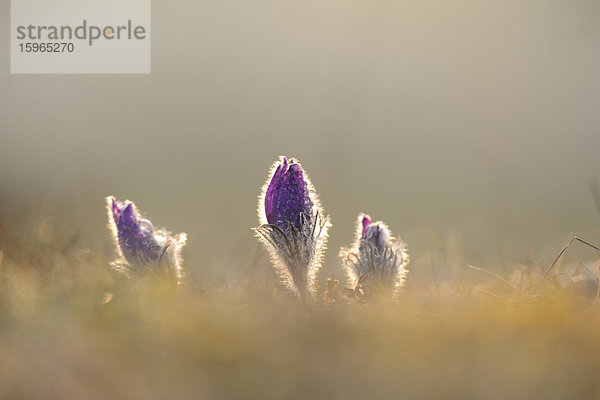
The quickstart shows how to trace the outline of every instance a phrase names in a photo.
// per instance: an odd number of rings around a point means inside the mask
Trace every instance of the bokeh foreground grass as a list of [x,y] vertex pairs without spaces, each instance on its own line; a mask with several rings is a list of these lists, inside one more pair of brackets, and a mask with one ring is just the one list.
[[179,287],[160,277],[123,280],[105,266],[67,261],[43,271],[15,263],[5,257],[0,266],[0,398],[89,399],[123,398],[132,399],[196,398],[215,399],[243,398],[248,399],[376,399],[380,398],[509,399],[600,398],[600,310],[594,300],[583,300],[548,288],[535,295],[514,292],[502,282],[471,286],[458,283],[434,289],[408,289],[396,304],[378,299],[366,304],[346,296],[341,288],[323,288],[314,304],[303,305],[295,298],[263,284],[201,290],[190,285]]

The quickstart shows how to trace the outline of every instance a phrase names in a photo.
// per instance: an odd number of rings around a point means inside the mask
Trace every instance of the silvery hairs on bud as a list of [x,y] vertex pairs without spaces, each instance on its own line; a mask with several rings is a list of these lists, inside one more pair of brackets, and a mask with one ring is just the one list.
[[270,253],[272,263],[279,275],[284,286],[303,298],[314,294],[316,274],[320,267],[328,236],[330,220],[321,207],[314,188],[307,175],[298,161],[281,156],[273,165],[259,197],[258,216],[260,226],[254,229],[259,239]]
[[407,273],[407,266],[409,262],[409,257],[402,241],[393,237],[391,232],[384,222],[373,222],[368,215],[360,214],[357,221],[356,239],[350,248],[341,248],[340,253],[342,264],[347,274],[350,287],[361,296],[369,296],[377,294],[389,293],[394,296],[404,284]]
[[111,263],[112,267],[130,277],[135,274],[147,272],[152,273],[166,272],[176,280],[178,284],[182,283],[185,277],[181,252],[187,240],[187,236],[184,232],[174,235],[163,229],[155,230],[152,223],[148,220],[141,217],[140,213],[132,201],[126,200],[122,202],[117,200],[112,196],[108,196],[106,200],[108,217],[108,224],[120,258]]

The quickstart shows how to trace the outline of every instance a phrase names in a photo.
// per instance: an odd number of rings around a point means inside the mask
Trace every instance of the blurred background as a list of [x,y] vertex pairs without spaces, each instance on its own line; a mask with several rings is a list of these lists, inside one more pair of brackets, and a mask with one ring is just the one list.
[[[355,218],[360,211],[387,222],[407,243],[412,259],[410,268],[416,281],[446,280],[459,277],[467,263],[502,272],[533,259],[546,267],[573,234],[600,243],[600,221],[589,186],[600,175],[600,2],[591,0],[499,1],[313,1],[291,2],[235,0],[152,2],[152,73],[148,75],[10,75],[9,62],[9,0],[0,0],[0,220],[5,233],[24,245],[61,236],[108,264],[114,254],[106,224],[105,195],[131,199],[159,227],[190,234],[185,259],[191,277],[196,281],[233,286],[254,268],[274,276],[250,229],[257,225],[256,200],[271,164],[280,154],[298,158],[308,172],[334,225],[321,277],[343,278],[336,252],[353,240]],[[596,257],[592,249],[579,247],[570,257]]]

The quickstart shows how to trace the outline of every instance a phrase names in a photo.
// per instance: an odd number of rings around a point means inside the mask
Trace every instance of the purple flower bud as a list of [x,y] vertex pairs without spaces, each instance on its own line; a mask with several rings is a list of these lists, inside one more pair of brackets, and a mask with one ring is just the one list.
[[389,243],[390,239],[390,234],[389,230],[385,224],[381,222],[372,223],[368,216],[364,215],[362,218],[362,227],[363,225],[362,237],[361,239],[367,242],[372,246],[376,247],[379,251],[383,251]]
[[154,236],[154,229],[151,222],[141,218],[133,203],[129,201],[119,202],[115,198],[111,198],[111,205],[113,221],[116,227],[117,235],[117,244],[122,255],[129,264],[137,266],[141,266],[158,261],[161,254],[162,247],[157,241]]
[[106,197],[109,223],[121,259],[112,264],[118,269],[134,271],[146,266],[157,265],[170,268],[179,281],[183,276],[181,264],[181,250],[187,239],[187,235],[183,233],[173,236],[169,232],[162,230],[155,231],[152,223],[148,220],[142,218],[134,203],[128,200],[122,202],[117,200],[112,196]]
[[299,163],[292,159],[290,160],[289,165],[287,159],[283,156],[283,163],[280,162],[271,179],[266,191],[264,198],[264,205],[266,218],[268,223],[278,226],[281,230],[288,230],[290,225],[297,229],[301,229],[302,221],[301,222],[302,214],[309,221],[311,221],[313,208],[313,204],[308,187],[308,182],[304,177],[304,173]]
[[324,214],[308,176],[296,160],[282,157],[274,164],[260,196],[258,210],[260,226],[255,229],[257,235],[269,251],[274,265],[281,277],[284,285],[303,297],[313,292],[316,273],[320,267],[322,253],[327,239],[327,230],[330,225],[329,217]]
[[393,237],[388,227],[382,222],[373,222],[369,216],[362,214],[358,217],[355,243],[349,248],[341,248],[340,254],[349,279],[350,286],[358,293],[364,296],[383,292],[395,294],[403,286],[407,272],[406,267],[409,261],[403,242]]
[[371,221],[369,217],[365,215],[363,215],[362,218],[362,228],[363,226],[362,233],[362,237],[366,237],[365,236],[368,228],[370,224],[371,226]]

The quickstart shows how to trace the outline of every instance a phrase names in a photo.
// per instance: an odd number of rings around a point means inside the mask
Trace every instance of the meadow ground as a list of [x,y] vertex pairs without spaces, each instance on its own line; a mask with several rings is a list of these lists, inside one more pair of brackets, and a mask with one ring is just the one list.
[[459,282],[419,287],[409,286],[394,304],[387,299],[374,299],[367,304],[347,295],[341,285],[323,282],[316,301],[304,305],[272,283],[249,279],[226,287],[190,284],[177,287],[167,279],[149,276],[128,281],[110,270],[107,265],[70,252],[22,252],[14,242],[0,260],[0,398],[39,399],[147,399],[184,398],[223,399],[371,399],[386,398],[427,399],[587,399],[600,398],[600,308],[594,299],[585,299],[560,289],[551,278],[533,295],[530,282],[517,289],[495,277],[478,283]]

